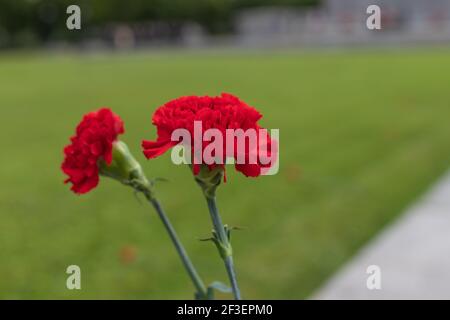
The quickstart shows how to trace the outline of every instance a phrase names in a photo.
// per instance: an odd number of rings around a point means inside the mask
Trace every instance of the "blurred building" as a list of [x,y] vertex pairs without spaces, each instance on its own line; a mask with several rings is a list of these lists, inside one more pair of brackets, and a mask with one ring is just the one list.
[[[302,6],[282,6],[241,8],[234,10],[230,20],[230,33],[212,35],[207,31],[206,27],[194,19],[174,19],[149,17],[141,20],[128,20],[112,19],[87,27],[84,33],[70,33],[70,35],[79,35],[79,43],[84,48],[100,49],[105,48],[130,49],[139,48],[176,46],[195,47],[231,46],[246,47],[270,46],[275,47],[288,47],[318,45],[387,44],[446,43],[450,42],[450,0],[321,0],[318,5],[308,7]],[[381,30],[369,30],[365,24],[369,16],[366,12],[369,5],[378,5],[381,10]],[[0,26],[0,48],[8,35]],[[48,21],[54,13],[53,7],[45,7],[48,12],[45,16]],[[48,44],[53,45],[58,44],[58,39],[52,39]]]
[[[374,43],[386,43],[431,42],[446,42],[450,40],[450,0],[323,0],[320,6],[307,9],[281,8],[277,7],[255,8],[242,11],[237,15],[235,22],[238,41],[241,45],[272,45],[331,44]],[[379,5],[381,12],[381,30],[369,30],[366,26],[366,21],[369,16],[366,12],[368,5]]]

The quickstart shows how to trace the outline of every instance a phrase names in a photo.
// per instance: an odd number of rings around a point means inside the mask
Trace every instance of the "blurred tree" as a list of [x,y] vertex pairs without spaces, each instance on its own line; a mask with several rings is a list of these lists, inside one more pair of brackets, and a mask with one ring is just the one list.
[[32,35],[41,41],[45,41],[55,38],[74,39],[82,37],[83,33],[68,32],[65,23],[67,17],[65,8],[72,4],[78,4],[82,9],[82,30],[90,26],[101,26],[109,23],[164,20],[173,22],[194,21],[200,24],[212,33],[224,33],[232,31],[232,20],[235,12],[243,8],[258,6],[305,6],[317,4],[320,0],[132,0],[128,1],[118,0],[0,0],[0,39],[6,33],[8,40],[8,45],[22,45],[18,39],[24,38],[23,35]]

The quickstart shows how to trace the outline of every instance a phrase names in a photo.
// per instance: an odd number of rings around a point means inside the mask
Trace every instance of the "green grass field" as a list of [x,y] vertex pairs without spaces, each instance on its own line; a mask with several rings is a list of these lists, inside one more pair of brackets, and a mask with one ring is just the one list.
[[[173,98],[183,95],[233,93],[262,111],[264,127],[280,129],[280,172],[276,175],[251,180],[228,169],[228,182],[219,188],[219,208],[226,223],[247,228],[233,235],[236,266],[244,298],[306,298],[372,237],[394,219],[448,168],[450,160],[450,49],[411,50],[397,51],[243,53],[232,52],[186,53],[140,53],[132,55],[102,55],[4,54],[0,56],[0,131],[2,138],[0,165],[0,298],[192,298],[193,289],[159,221],[151,208],[134,197],[132,192],[113,181],[102,180],[98,188],[86,196],[75,196],[62,182],[64,178],[60,170],[63,148],[84,112],[108,105],[125,120],[126,132],[122,139],[128,143],[149,176],[167,178],[169,182],[158,184],[158,194],[205,281],[226,280],[225,271],[213,245],[197,240],[209,235],[211,227],[205,203],[187,168],[173,165],[169,155],[147,162],[140,150],[140,140],[156,137],[150,116],[156,107]],[[78,264],[82,270],[82,291],[66,290],[66,266]]]

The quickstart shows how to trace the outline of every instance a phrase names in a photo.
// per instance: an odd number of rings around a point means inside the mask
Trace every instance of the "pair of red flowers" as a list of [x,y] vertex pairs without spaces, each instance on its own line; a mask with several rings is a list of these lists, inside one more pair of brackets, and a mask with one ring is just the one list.
[[[193,135],[194,121],[202,121],[204,131],[213,128],[223,131],[227,129],[261,129],[257,122],[263,116],[255,109],[231,94],[223,94],[217,97],[201,96],[203,97],[193,96],[182,97],[171,101],[158,108],[153,116],[153,123],[157,128],[157,141],[142,141],[143,153],[148,159],[160,156],[179,142],[171,140],[172,132],[177,129],[187,129]],[[118,140],[118,136],[124,133],[123,121],[108,108],[103,108],[97,111],[86,114],[76,129],[76,134],[71,138],[71,142],[64,150],[65,158],[61,168],[68,177],[65,183],[72,183],[72,189],[75,193],[82,194],[87,192],[96,187],[99,181],[99,161],[103,160],[108,166],[112,161],[113,143]],[[255,177],[260,175],[262,169],[271,166],[259,163],[255,164],[236,164],[235,168],[247,176]],[[224,164],[214,164],[208,166],[210,170],[219,167],[224,168]],[[193,168],[194,174],[198,174],[200,167],[194,164]],[[271,140],[269,139],[265,148],[270,151]],[[238,155],[236,148],[232,156],[236,159]],[[203,150],[208,144],[202,144]],[[255,152],[246,149],[246,153]]]

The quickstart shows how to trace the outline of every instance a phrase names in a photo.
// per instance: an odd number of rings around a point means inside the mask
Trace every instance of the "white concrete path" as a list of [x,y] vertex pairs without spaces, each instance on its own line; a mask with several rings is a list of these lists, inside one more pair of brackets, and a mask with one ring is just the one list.
[[[313,299],[450,299],[450,174],[448,174],[397,221],[386,229],[328,282],[325,286],[312,296]],[[380,267],[381,273],[381,290],[368,290],[366,283],[369,276],[366,272],[369,265],[376,265]]]

